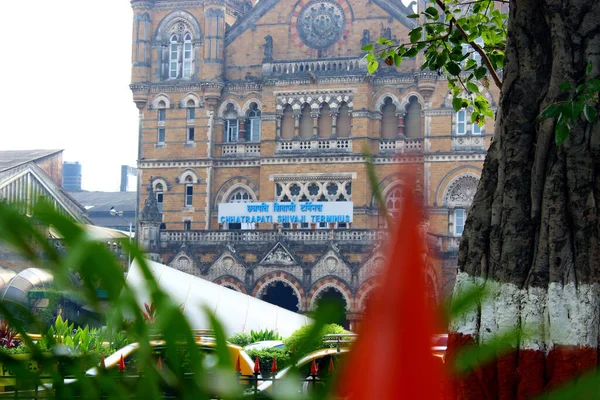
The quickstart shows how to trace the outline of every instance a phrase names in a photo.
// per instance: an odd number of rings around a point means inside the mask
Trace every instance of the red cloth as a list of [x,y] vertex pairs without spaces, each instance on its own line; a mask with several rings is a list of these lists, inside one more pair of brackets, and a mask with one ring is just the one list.
[[441,362],[433,357],[431,347],[435,324],[432,306],[427,300],[423,257],[424,245],[419,233],[422,211],[421,205],[417,203],[414,193],[414,185],[411,179],[405,187],[404,205],[401,218],[397,220],[391,240],[388,244],[388,261],[380,277],[381,285],[371,294],[364,317],[360,324],[357,339],[344,363],[344,369],[340,377],[338,394],[353,400],[382,399],[442,399],[443,375]]

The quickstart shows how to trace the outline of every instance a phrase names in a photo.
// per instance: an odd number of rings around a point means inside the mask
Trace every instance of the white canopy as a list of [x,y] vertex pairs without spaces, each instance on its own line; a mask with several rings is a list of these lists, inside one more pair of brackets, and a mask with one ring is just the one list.
[[[147,264],[162,290],[169,294],[173,301],[181,305],[193,329],[211,329],[210,323],[203,309],[207,307],[214,313],[224,327],[227,335],[244,332],[249,334],[251,330],[272,329],[284,338],[302,326],[311,323],[311,319],[305,316],[282,308],[250,296],[216,284],[198,277],[179,271],[166,265],[147,260]],[[150,302],[147,287],[137,261],[133,261],[127,277],[127,283],[135,292],[140,305]]]

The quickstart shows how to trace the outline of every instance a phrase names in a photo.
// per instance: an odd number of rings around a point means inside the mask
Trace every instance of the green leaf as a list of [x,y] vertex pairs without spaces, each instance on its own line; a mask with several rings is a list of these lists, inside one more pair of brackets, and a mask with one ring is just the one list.
[[451,75],[458,76],[461,72],[462,71],[459,65],[453,62],[449,62],[446,64],[446,68],[447,70]]
[[559,103],[553,103],[549,105],[541,112],[540,117],[545,118],[553,118],[559,115],[561,111],[562,103],[563,102]]
[[489,295],[489,291],[485,285],[475,285],[463,291],[458,292],[456,296],[453,297],[449,305],[446,307],[447,311],[446,313],[449,320],[459,317],[469,310],[477,307],[479,303]]
[[419,18],[420,15],[418,14],[410,14],[405,17],[413,19]]
[[598,393],[600,393],[600,381],[598,378],[598,373],[596,369],[591,369],[593,370],[577,378],[575,382],[569,381],[550,392],[547,397],[543,396],[545,400],[559,400],[582,399],[594,399],[598,397]]
[[405,52],[403,56],[406,58],[414,58],[418,53],[418,49],[416,48],[412,48]]
[[569,128],[565,122],[557,122],[555,129],[555,142],[557,146],[559,146],[563,144],[566,140],[568,138],[570,129]]
[[596,109],[588,104],[585,104],[583,110],[584,115],[587,121],[591,123],[595,122],[597,116],[597,112]]
[[403,58],[399,54],[395,54],[393,58],[394,58],[394,62],[395,66],[400,66],[402,62]]
[[374,45],[371,43],[365,45],[361,48],[363,51],[370,52],[374,50]]
[[431,15],[432,19],[437,19],[439,16],[438,10],[436,8],[432,7],[428,7],[427,9],[426,7],[425,14]]
[[472,91],[473,92],[477,93],[479,92],[479,88],[478,87],[475,83],[471,82],[467,82],[466,86],[468,90]]
[[422,33],[422,27],[417,27],[410,31],[409,36],[411,44],[412,43],[418,42],[421,37]]
[[379,64],[377,61],[370,61],[367,67],[369,75],[370,74],[374,73],[378,68]]
[[590,74],[592,72],[593,64],[591,60],[590,60],[587,65],[586,70],[586,74]]
[[475,73],[475,75],[476,79],[480,79],[484,77],[486,75],[487,71],[487,70],[484,66],[477,68],[474,73]]
[[458,97],[454,97],[452,100],[452,106],[454,110],[454,111],[458,112],[463,106],[462,103],[463,103],[462,99]]
[[562,91],[570,91],[572,88],[571,84],[567,82],[562,82],[564,83],[559,84],[559,89]]

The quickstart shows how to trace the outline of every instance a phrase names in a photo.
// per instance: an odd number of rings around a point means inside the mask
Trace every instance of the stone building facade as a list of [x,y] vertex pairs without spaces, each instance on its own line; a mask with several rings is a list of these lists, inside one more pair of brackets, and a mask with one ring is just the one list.
[[[430,251],[424,251],[431,297],[438,300],[451,289],[455,273],[458,244],[493,129],[493,120],[480,127],[471,123],[469,110],[453,111],[446,79],[434,72],[419,70],[420,56],[404,61],[400,67],[383,66],[370,76],[361,46],[383,37],[405,42],[416,21],[406,16],[415,12],[398,1],[380,0],[262,0],[256,3],[231,0],[133,0],[132,93],[140,115],[138,176],[140,217],[139,239],[154,257],[171,266],[236,290],[275,301],[287,294],[294,299],[288,308],[308,312],[321,297],[333,296],[343,300],[350,320],[358,316],[375,282],[374,274],[386,260],[381,245],[385,236],[386,218],[378,210],[367,176],[365,149],[371,152],[379,186],[391,215],[399,211],[403,196],[403,168],[409,166],[418,173],[417,192],[427,206],[423,225]],[[355,209],[352,224],[256,224],[252,226],[220,224],[216,216],[219,202],[352,201]],[[495,107],[497,94],[480,89]]]

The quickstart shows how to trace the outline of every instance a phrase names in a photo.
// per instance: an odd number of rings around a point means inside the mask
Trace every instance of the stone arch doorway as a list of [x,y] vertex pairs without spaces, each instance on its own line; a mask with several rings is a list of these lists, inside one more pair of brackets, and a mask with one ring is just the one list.
[[317,310],[321,304],[326,303],[334,303],[340,306],[343,312],[339,319],[331,322],[342,326],[346,329],[350,329],[350,323],[347,317],[348,304],[342,292],[334,287],[330,286],[322,290],[314,296],[316,297],[314,304]]
[[298,312],[300,311],[299,307],[301,299],[298,298],[296,292],[290,285],[283,281],[274,281],[262,290],[259,297],[260,299],[275,305],[294,312]]

